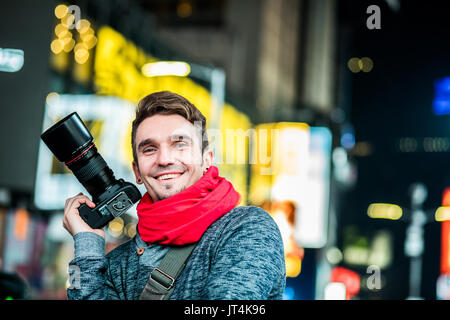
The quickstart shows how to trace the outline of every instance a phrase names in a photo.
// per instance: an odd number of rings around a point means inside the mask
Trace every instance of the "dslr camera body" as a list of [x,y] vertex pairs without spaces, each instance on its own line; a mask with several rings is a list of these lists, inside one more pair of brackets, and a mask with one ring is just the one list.
[[124,213],[135,203],[141,199],[141,195],[136,186],[121,179],[116,179],[113,172],[99,153],[93,142],[93,138],[77,113],[73,112],[52,126],[41,135],[41,138],[58,160],[63,163],[71,170],[78,180],[86,189],[92,197],[92,200],[96,205],[93,209],[83,203],[78,209],[81,217],[91,228],[96,229],[102,228],[112,220],[120,216]]

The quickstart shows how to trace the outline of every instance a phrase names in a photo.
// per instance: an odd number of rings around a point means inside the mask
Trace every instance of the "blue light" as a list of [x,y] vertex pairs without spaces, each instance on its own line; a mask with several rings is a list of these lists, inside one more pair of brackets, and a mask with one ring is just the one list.
[[12,49],[0,48],[0,71],[7,72],[15,72],[19,71],[22,67],[24,63],[24,54],[23,50],[17,49]]
[[450,114],[450,101],[448,100],[441,100],[435,99],[433,102],[433,110],[435,114],[435,115],[439,115]]
[[433,103],[433,111],[435,115],[439,115],[450,114],[450,77],[446,77],[435,81],[434,85],[435,89],[435,95]]
[[345,149],[349,150],[353,148],[355,144],[355,137],[352,132],[345,132],[341,137],[341,144]]
[[444,92],[449,93],[450,91],[450,77],[446,77],[438,80],[435,83],[435,87],[436,93],[440,92]]
[[295,294],[294,288],[287,286],[286,285],[283,295],[283,300],[294,300]]

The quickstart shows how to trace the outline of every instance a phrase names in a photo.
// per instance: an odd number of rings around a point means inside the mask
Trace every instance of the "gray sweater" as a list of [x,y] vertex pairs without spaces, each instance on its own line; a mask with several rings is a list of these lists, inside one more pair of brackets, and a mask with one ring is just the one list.
[[[184,269],[176,281],[171,299],[184,300],[229,300],[233,299],[248,300],[282,299],[286,281],[283,244],[278,226],[266,211],[254,206],[246,206],[235,208],[213,223],[205,232],[192,253]],[[157,244],[146,244],[138,234],[132,239],[120,245],[105,256],[105,240],[97,234],[89,232],[84,232],[74,235],[75,257],[69,264],[69,270],[71,286],[67,290],[68,299],[138,299],[152,270],[158,266],[170,246]],[[140,256],[137,252],[142,247],[144,251]]]

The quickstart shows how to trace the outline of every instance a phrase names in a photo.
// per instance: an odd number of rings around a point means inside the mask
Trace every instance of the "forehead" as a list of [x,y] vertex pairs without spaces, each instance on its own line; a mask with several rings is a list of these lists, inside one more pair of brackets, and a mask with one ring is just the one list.
[[172,115],[156,115],[146,118],[138,127],[136,133],[136,142],[138,143],[145,139],[150,139],[158,141],[162,141],[167,140],[176,135],[184,135],[189,137],[193,137],[197,134],[201,134],[196,126],[180,115],[176,114]]

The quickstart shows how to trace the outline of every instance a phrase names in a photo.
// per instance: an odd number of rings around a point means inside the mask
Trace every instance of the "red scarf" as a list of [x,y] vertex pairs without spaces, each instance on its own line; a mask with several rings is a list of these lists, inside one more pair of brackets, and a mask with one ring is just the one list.
[[139,234],[144,241],[150,243],[157,242],[161,244],[174,245],[180,245],[197,242],[209,226],[232,209],[238,204],[240,196],[235,190],[230,182],[218,175],[218,168],[212,165],[207,172],[195,183],[184,190],[168,198],[153,203],[148,193],[145,193],[137,207],[138,223],[138,228]]

